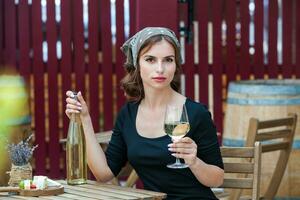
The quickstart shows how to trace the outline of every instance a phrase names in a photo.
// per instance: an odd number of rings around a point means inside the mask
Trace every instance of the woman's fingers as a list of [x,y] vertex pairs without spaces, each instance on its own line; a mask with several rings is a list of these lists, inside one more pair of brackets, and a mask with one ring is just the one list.
[[169,148],[169,151],[178,153],[183,154],[194,154],[195,153],[195,149],[193,148]]
[[172,143],[167,146],[174,148],[197,148],[197,146],[195,142],[190,138],[189,137],[185,137],[173,142],[174,143]]
[[73,92],[69,90],[66,92],[66,94],[67,96],[73,98],[74,96]]
[[188,137],[184,137],[168,145],[169,149],[172,153],[171,155],[177,158],[180,158],[185,160],[185,163],[190,164],[194,163],[196,159],[197,155],[197,145],[192,139]]
[[82,92],[78,92],[77,97],[79,101],[80,102],[85,104],[85,101],[81,93]]
[[[74,95],[72,91],[70,91],[70,90],[66,92],[66,97],[67,95],[66,102],[66,107],[65,112],[68,117],[70,117],[72,113],[80,113],[82,109],[82,105],[81,104],[78,100],[74,99]],[[81,99],[83,99],[81,95],[81,94],[80,92]]]
[[72,104],[67,104],[66,107],[67,109],[78,110],[78,111],[82,110],[82,107],[77,105],[76,103],[76,105]]

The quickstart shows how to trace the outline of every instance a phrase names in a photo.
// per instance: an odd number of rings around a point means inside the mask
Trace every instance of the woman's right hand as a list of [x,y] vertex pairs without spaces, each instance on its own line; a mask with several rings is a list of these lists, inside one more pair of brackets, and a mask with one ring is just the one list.
[[66,102],[67,103],[66,106],[65,112],[68,117],[69,118],[70,118],[72,113],[80,113],[80,116],[81,118],[89,115],[88,108],[86,103],[81,93],[82,92],[78,92],[77,96],[77,100],[71,97],[73,97],[73,92],[71,91],[67,91],[66,94],[67,95]]

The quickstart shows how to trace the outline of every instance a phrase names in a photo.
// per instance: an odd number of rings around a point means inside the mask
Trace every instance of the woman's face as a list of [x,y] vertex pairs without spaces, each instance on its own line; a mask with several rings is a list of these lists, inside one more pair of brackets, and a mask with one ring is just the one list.
[[175,56],[175,52],[173,46],[164,39],[152,45],[152,47],[146,51],[141,50],[140,56],[139,57],[140,75],[143,82],[144,89],[147,90],[147,88],[160,89],[167,88],[165,87],[170,87],[170,84],[173,79],[176,68]]

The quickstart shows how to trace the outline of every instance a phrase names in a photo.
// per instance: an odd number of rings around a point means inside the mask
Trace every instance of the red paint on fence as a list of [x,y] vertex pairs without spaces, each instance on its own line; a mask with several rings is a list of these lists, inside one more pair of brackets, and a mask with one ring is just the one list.
[[282,42],[283,42],[282,46],[283,54],[283,58],[282,69],[283,67],[282,72],[284,78],[291,78],[292,74],[292,3],[294,2],[290,1],[282,1],[283,21],[284,21],[282,29],[283,33]]
[[206,105],[208,105],[208,77],[209,73],[208,68],[208,44],[207,46],[208,36],[207,30],[208,24],[208,11],[209,1],[207,0],[203,0],[201,1],[197,1],[197,5],[195,10],[197,10],[197,19],[199,23],[199,43],[198,41],[199,46],[199,50],[198,54],[199,58],[198,72],[199,76],[199,100]]
[[[61,93],[63,101],[63,105],[65,105],[65,103],[66,91],[71,89],[71,76],[72,58],[71,37],[71,1],[73,0],[63,0],[61,3],[61,10],[64,12],[61,12],[61,25],[60,29],[62,48],[62,56],[60,64],[61,68],[60,68],[62,83],[62,91]],[[63,117],[62,115],[63,123],[63,137],[66,138],[68,130],[69,120],[63,111]],[[65,164],[65,152],[61,147],[60,151],[61,151],[60,157],[63,158]],[[67,171],[63,170],[63,174],[65,175]]]
[[102,38],[101,44],[102,56],[103,60],[102,64],[103,82],[103,86],[104,108],[104,112],[105,116],[104,123],[104,130],[108,130],[112,129],[113,125],[113,103],[112,93],[113,89],[112,84],[112,77],[113,73],[112,66],[112,41],[111,30],[110,7],[110,1],[101,1],[100,10],[100,22],[101,26],[100,30],[102,30],[101,33],[101,40]]
[[57,78],[58,70],[58,65],[56,53],[57,31],[55,17],[55,4],[54,0],[47,0],[47,22],[46,26],[47,32],[48,56],[48,67],[47,65],[48,73],[48,81],[49,115],[49,135],[50,139],[48,149],[50,161],[50,166],[51,166],[49,175],[54,178],[60,178],[59,159],[57,159],[57,154],[58,156],[60,152],[59,145],[59,127],[58,125],[59,113],[53,111],[58,111],[58,76]]
[[278,8],[277,1],[269,1],[269,23],[268,21],[269,28],[268,53],[268,74],[270,78],[277,78],[279,73],[279,71],[277,61],[277,26]]
[[26,81],[27,86],[29,87],[29,78],[32,71],[31,66],[29,53],[30,47],[30,31],[29,26],[30,22],[29,15],[30,14],[29,9],[28,3],[25,1],[20,1],[19,8],[19,15],[18,24],[19,32],[18,36],[19,44],[20,55],[19,68],[20,73],[24,78]]
[[212,12],[213,34],[213,51],[214,49],[213,56],[213,63],[212,67],[213,81],[213,104],[214,108],[213,113],[214,119],[217,129],[218,133],[219,131],[220,133],[223,127],[223,123],[222,118],[223,120],[222,112],[223,114],[222,107],[222,67],[223,69],[222,57],[221,50],[222,52],[221,39],[221,5],[222,0],[216,0],[211,2],[212,4]]
[[117,94],[117,110],[119,111],[125,101],[124,91],[119,87],[121,87],[120,82],[123,77],[124,77],[125,73],[124,64],[125,60],[125,56],[124,55],[120,49],[125,40],[124,29],[124,0],[119,0],[117,1],[116,2],[116,37],[115,52],[116,56],[115,67],[115,72],[117,79],[117,88],[116,86]]
[[17,65],[16,48],[16,11],[14,1],[10,0],[5,0],[4,3],[4,11],[5,9],[4,16],[5,23],[6,25],[4,30],[5,34],[5,41],[4,39],[5,51],[4,58],[6,67],[8,67],[12,69],[16,69],[17,68],[16,63]]
[[264,75],[264,71],[263,52],[263,1],[259,0],[256,0],[255,3],[255,14],[254,18],[255,30],[255,43],[254,48],[255,46],[254,63],[254,68],[253,66],[255,78],[258,79],[258,78],[262,79]]
[[84,49],[83,17],[83,4],[82,0],[72,0],[71,3],[73,7],[72,13],[73,19],[72,24],[73,44],[74,45],[73,54],[74,61],[73,63],[75,75],[76,91],[81,91],[84,96],[85,86],[85,81],[84,83],[85,75],[85,63],[84,58],[85,54]]
[[39,1],[32,1],[32,32],[33,54],[33,66],[34,88],[34,92],[35,100],[34,104],[35,128],[35,135],[36,141],[35,141],[39,146],[38,151],[33,152],[37,163],[36,168],[36,174],[46,174],[46,160],[47,154],[46,150],[45,133],[45,112],[44,83],[44,64],[42,58],[42,32],[41,9],[41,5]]
[[137,4],[137,0],[130,0],[129,3],[130,20],[130,31],[129,35],[132,36],[135,34],[137,29],[136,24],[137,16],[136,18],[137,14],[136,12],[137,8],[136,10]]
[[[193,27],[192,24],[187,24],[189,23],[188,18],[188,5],[189,4],[185,3],[183,4],[179,4],[179,20],[181,24],[183,21],[183,27],[180,27],[180,37],[184,36],[184,45],[183,43],[185,53],[184,56],[185,63],[182,65],[183,73],[185,76],[185,95],[190,98],[194,100],[194,75],[196,71],[196,69],[194,63],[194,57],[189,55],[194,55],[194,51],[193,46],[194,48],[193,42],[193,38],[189,39],[188,37],[189,31],[193,31]],[[190,28],[190,30],[187,29]]]
[[[177,32],[178,23],[177,22],[177,1],[172,0],[154,1],[140,1],[138,0],[136,3],[137,6],[136,11],[136,24],[137,30],[140,30],[145,27],[150,26],[160,26],[167,27]],[[172,20],[169,19],[174,19]]]
[[227,84],[232,81],[235,81],[238,73],[237,58],[236,51],[237,53],[236,40],[236,28],[237,16],[236,12],[237,8],[236,1],[234,0],[229,0],[227,4],[226,10],[226,14],[227,18],[226,17],[227,29],[227,37],[226,50],[227,48],[226,55],[227,59],[226,60],[226,68],[227,80]]
[[299,78],[300,78],[300,55],[299,57],[300,53],[300,1],[296,1],[296,56],[297,54],[296,59],[296,70],[295,68],[296,73],[296,77]]
[[89,19],[88,30],[89,34],[88,41],[89,46],[88,51],[89,62],[88,64],[89,84],[89,88],[88,88],[90,96],[89,101],[89,109],[94,129],[97,133],[99,130],[99,116],[100,111],[99,102],[99,65],[99,60],[98,56],[99,48],[99,37],[98,33],[99,23],[99,5],[100,7],[99,1],[95,0],[90,0],[88,6]]
[[242,0],[244,1],[240,1],[240,12],[241,32],[241,43],[240,50],[241,54],[240,61],[239,70],[241,77],[241,79],[249,79],[251,71],[250,66],[249,44],[249,22],[250,18],[249,13],[249,0]]

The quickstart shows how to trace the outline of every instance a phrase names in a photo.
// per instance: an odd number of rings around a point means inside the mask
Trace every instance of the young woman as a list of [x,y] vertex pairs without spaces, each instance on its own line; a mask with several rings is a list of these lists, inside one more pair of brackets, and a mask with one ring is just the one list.
[[[143,182],[145,189],[167,193],[168,199],[217,199],[209,187],[216,187],[222,184],[224,175],[223,164],[217,139],[216,130],[209,112],[204,105],[195,102],[179,93],[179,79],[181,68],[180,45],[174,33],[167,28],[155,27],[149,27],[142,30],[125,42],[121,49],[128,56],[125,65],[127,74],[121,82],[122,86],[130,101],[124,105],[119,113],[113,130],[113,134],[107,152],[103,152],[96,139],[87,106],[80,92],[78,94],[78,101],[71,99],[72,91],[67,92],[67,99],[66,114],[70,117],[70,113],[80,113],[87,145],[87,151],[88,165],[97,179],[102,182],[108,181],[117,175],[128,160]],[[186,106],[190,125],[190,129],[186,136],[173,142],[169,136],[164,132],[164,118],[167,105],[182,105]],[[171,169],[165,166],[174,162],[175,157],[180,158],[189,166],[184,169]]]

